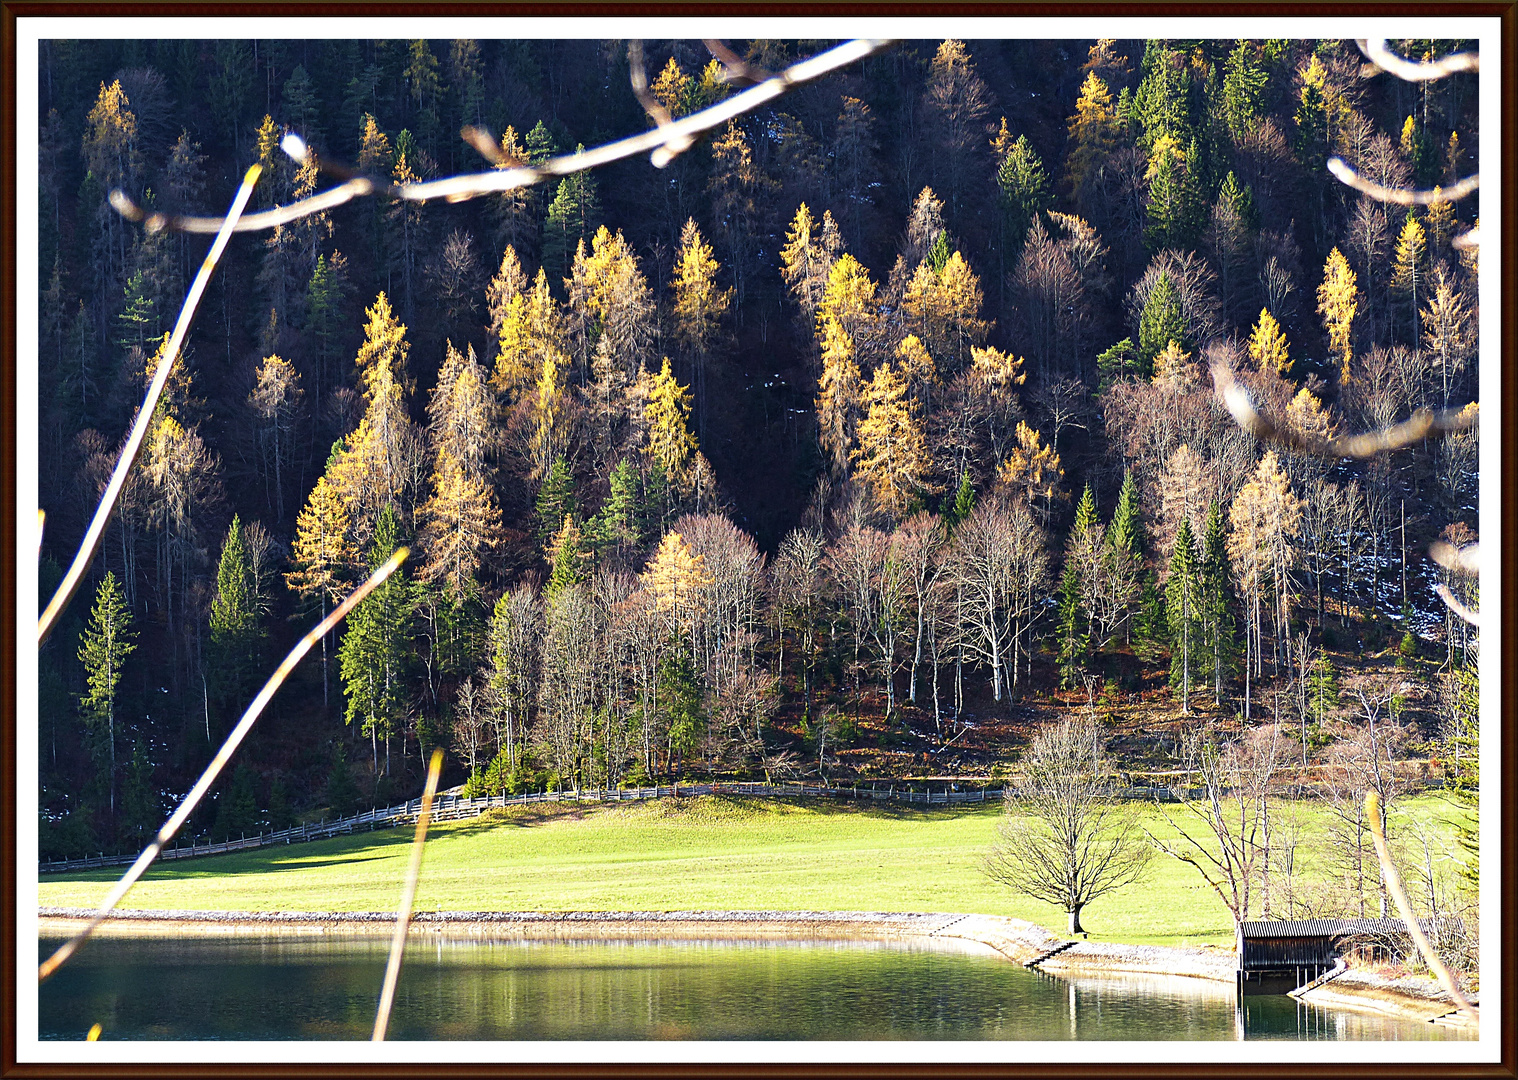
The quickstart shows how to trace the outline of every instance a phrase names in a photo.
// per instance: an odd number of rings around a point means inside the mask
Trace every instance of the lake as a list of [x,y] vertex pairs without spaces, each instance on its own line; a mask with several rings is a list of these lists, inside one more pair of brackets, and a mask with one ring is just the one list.
[[[536,942],[414,938],[406,953],[389,1032],[393,1040],[1228,1040],[1242,1039],[1426,1040],[1473,1037],[1469,1032],[1440,1024],[1300,1004],[1289,998],[1253,998],[1236,1011],[1233,986],[1205,980],[1143,975],[1061,977],[1028,971],[981,945],[937,938],[892,942],[650,941]],[[231,938],[93,938],[39,990],[41,1039],[83,1039],[91,1024],[101,1022],[106,1040],[353,1040],[370,1038],[389,939],[338,936],[296,937],[250,935]],[[59,942],[41,942],[43,957]]]

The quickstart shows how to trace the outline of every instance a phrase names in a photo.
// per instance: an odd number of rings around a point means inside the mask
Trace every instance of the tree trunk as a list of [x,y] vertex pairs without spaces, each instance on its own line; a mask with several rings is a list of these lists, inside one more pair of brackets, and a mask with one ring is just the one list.
[[1068,911],[1069,919],[1069,934],[1072,935],[1085,933],[1080,923],[1080,913],[1084,905],[1076,902]]

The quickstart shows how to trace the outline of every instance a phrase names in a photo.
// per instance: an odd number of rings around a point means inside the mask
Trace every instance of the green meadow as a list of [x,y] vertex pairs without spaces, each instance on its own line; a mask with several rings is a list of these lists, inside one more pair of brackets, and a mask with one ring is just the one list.
[[[615,806],[509,808],[478,819],[435,824],[429,835],[415,910],[513,911],[748,910],[802,911],[969,912],[1018,917],[1063,934],[1066,916],[1052,905],[1016,895],[983,875],[981,861],[994,839],[1001,810],[997,805],[945,808],[859,806],[846,802],[708,796]],[[123,908],[270,911],[384,911],[396,907],[413,830],[393,829],[322,841],[167,864],[151,870],[124,899]],[[1232,919],[1220,899],[1190,866],[1157,853],[1145,878],[1088,906],[1081,917],[1092,939],[1145,944],[1232,944]],[[42,876],[39,891],[43,906],[87,907],[99,903],[117,874],[97,872]],[[1280,814],[1296,818],[1303,876],[1315,877],[1326,844],[1326,810],[1319,803],[1284,803]],[[1436,795],[1401,802],[1391,823],[1394,836],[1417,819],[1448,843],[1456,810]],[[1150,809],[1145,822],[1157,838],[1176,834],[1160,810]],[[1199,837],[1203,824],[1172,804],[1168,812]]]

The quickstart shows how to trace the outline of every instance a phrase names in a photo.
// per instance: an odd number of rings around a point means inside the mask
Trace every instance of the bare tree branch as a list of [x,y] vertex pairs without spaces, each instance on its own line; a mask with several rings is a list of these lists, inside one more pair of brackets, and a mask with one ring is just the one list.
[[721,40],[703,39],[703,43],[711,54],[724,65],[726,80],[730,82],[746,82],[750,84],[757,84],[773,77],[772,73],[761,67],[749,63],[736,55]]
[[376,1042],[385,1041],[395,990],[397,984],[421,868],[422,856],[431,816],[433,801],[439,780],[444,756],[442,748],[437,748],[433,753],[425,785],[411,851],[411,856],[397,914],[397,919],[371,1040]]
[[1465,52],[1450,54],[1433,61],[1423,62],[1410,61],[1391,52],[1386,39],[1357,39],[1356,44],[1375,67],[1405,81],[1417,82],[1435,80],[1463,71],[1479,72],[1479,53]]
[[1411,906],[1401,884],[1400,876],[1391,859],[1382,827],[1378,795],[1373,791],[1366,794],[1365,805],[1376,853],[1387,886],[1410,935],[1428,966],[1457,1007],[1475,1020],[1478,1016],[1477,1010],[1461,992],[1453,977],[1432,946],[1412,912]]
[[1403,206],[1424,205],[1442,201],[1455,202],[1463,199],[1479,188],[1479,174],[1472,174],[1448,188],[1437,188],[1422,190],[1390,188],[1360,176],[1342,159],[1336,156],[1328,159],[1327,168],[1335,177],[1348,186],[1382,202],[1388,202]]
[[1436,563],[1442,567],[1453,572],[1475,575],[1479,574],[1480,546],[1478,542],[1459,548],[1443,540],[1436,540],[1430,545],[1429,556]]
[[1478,411],[1476,402],[1461,409],[1435,412],[1426,408],[1419,408],[1406,420],[1379,430],[1355,435],[1326,438],[1305,433],[1271,420],[1257,410],[1247,389],[1237,382],[1226,364],[1216,363],[1211,368],[1217,395],[1240,426],[1260,439],[1294,450],[1326,458],[1366,459],[1380,453],[1409,446],[1421,441],[1469,429],[1475,425]]
[[[565,176],[647,152],[654,154],[712,129],[782,95],[794,88],[886,49],[895,43],[889,39],[857,39],[798,63],[746,91],[669,124],[583,152],[551,158],[535,166],[526,164],[482,173],[461,175],[428,182],[394,185],[372,177],[353,176],[324,161],[322,169],[347,178],[341,186],[284,207],[241,218],[234,227],[236,232],[265,230],[347,202],[356,196],[377,193],[396,199],[424,202],[435,198],[455,202],[529,186],[553,177]],[[224,219],[145,212],[119,190],[111,192],[111,204],[125,217],[162,230],[212,234],[220,229]]]
[[[673,126],[673,118],[666,107],[653,96],[648,87],[641,40],[635,39],[629,42],[628,53],[630,80],[633,92],[649,117],[654,120],[659,130],[666,130]],[[679,154],[690,148],[693,143],[692,137],[688,135],[676,136],[667,134],[667,141],[653,151],[650,158],[652,164],[657,168],[664,168]]]
[[1456,615],[1466,622],[1479,628],[1480,624],[1479,612],[1473,611],[1458,600],[1445,584],[1441,583],[1435,586],[1435,592]]

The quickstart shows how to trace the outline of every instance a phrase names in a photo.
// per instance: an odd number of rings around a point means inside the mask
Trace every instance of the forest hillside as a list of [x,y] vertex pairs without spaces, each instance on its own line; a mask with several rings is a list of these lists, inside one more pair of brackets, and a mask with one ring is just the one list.
[[[1363,461],[1328,459],[1248,435],[1217,399],[1209,369],[1226,366],[1264,412],[1315,438],[1382,428],[1422,407],[1459,410],[1477,394],[1477,251],[1451,243],[1477,221],[1478,197],[1405,208],[1358,194],[1325,168],[1332,156],[1385,187],[1445,188],[1477,169],[1476,75],[1413,83],[1375,74],[1353,42],[1300,40],[907,41],[726,123],[659,170],[643,157],[459,204],[366,198],[230,242],[88,580],[39,658],[43,857],[128,848],[163,820],[288,647],[402,544],[411,556],[291,677],[193,830],[220,837],[412,795],[431,747],[449,750],[448,782],[494,792],[716,776],[984,783],[1015,772],[1028,733],[1063,712],[1098,714],[1126,777],[1158,782],[1184,768],[1195,731],[1276,732],[1296,784],[1364,785],[1382,773],[1468,789],[1474,781],[1476,639],[1433,591],[1442,583],[1473,604],[1476,584],[1428,561],[1431,541],[1474,541],[1479,497],[1474,428]],[[134,225],[109,205],[113,188],[147,209],[219,216],[251,163],[264,166],[249,211],[285,205],[330,186],[323,163],[398,183],[490,168],[460,129],[487,130],[503,168],[596,146],[652,124],[631,89],[627,41],[52,41],[41,45],[40,476],[44,601],[74,555],[210,237]],[[677,119],[737,92],[700,42],[643,42],[649,95]],[[762,40],[730,43],[753,67],[776,72],[827,43]],[[1442,55],[1460,42],[1395,42],[1411,58]],[[279,148],[289,131],[314,150],[300,163]]]

